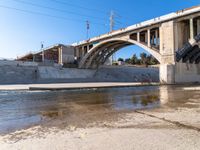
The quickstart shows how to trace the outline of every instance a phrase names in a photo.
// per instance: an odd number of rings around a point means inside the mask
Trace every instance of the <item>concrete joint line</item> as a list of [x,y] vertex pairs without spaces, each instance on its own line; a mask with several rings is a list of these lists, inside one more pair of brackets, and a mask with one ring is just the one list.
[[163,118],[158,117],[154,115],[150,114],[140,111],[134,111],[137,113],[141,114],[154,118],[164,121],[168,123],[170,123],[182,128],[184,128],[197,131],[198,132],[200,132],[200,128],[189,125],[184,124],[177,121],[174,121]]

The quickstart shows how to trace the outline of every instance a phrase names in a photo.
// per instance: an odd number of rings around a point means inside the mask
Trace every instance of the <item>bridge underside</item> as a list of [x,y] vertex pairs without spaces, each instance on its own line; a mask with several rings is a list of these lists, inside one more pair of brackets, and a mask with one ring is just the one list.
[[117,38],[100,43],[92,48],[82,59],[79,65],[79,68],[98,68],[98,66],[103,65],[106,61],[109,58],[117,51],[127,46],[133,45],[137,45],[141,47],[147,51],[155,57],[159,62],[161,61],[161,57],[158,50],[152,47],[149,47],[143,43],[136,41],[133,40],[129,38],[129,39],[126,37],[120,37],[122,38]]
[[111,57],[113,53],[114,53],[120,49],[125,47],[131,45],[130,43],[118,41],[112,41],[114,42],[107,43],[104,45],[97,47],[99,48],[91,52],[87,59],[84,63],[82,67],[85,68],[98,68],[99,65],[103,65],[109,57]]

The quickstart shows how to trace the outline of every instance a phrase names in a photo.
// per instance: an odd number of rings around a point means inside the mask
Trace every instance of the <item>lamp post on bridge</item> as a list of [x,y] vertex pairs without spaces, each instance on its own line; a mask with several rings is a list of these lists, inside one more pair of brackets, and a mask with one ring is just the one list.
[[42,60],[43,64],[45,60],[45,55],[44,51],[43,47],[44,49],[44,42],[42,40],[41,45],[42,56]]

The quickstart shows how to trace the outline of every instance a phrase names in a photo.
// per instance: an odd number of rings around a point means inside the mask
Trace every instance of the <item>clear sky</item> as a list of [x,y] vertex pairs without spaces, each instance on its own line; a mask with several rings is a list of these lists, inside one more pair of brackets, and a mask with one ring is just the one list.
[[[86,20],[89,20],[90,24],[89,37],[97,36],[97,35],[105,33],[109,31],[109,14],[112,9],[116,15],[116,22],[115,29],[117,29],[156,17],[179,10],[200,4],[200,0],[122,0],[70,0],[0,0],[0,58],[15,58],[31,51],[39,51],[41,41],[43,41],[45,47],[58,43],[69,44],[86,39]],[[138,54],[143,50],[136,46],[132,46],[121,50],[115,56],[124,58],[131,57],[134,52]]]

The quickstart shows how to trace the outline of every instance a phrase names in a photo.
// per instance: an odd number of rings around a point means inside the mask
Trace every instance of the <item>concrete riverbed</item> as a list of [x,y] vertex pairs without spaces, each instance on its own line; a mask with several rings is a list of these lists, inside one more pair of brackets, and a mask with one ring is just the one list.
[[[116,88],[111,88],[82,91],[32,91],[28,92],[16,91],[5,91],[0,92],[1,96],[1,101],[0,105],[1,111],[0,117],[1,121],[0,126],[2,133],[0,136],[0,150],[13,150],[18,149],[22,150],[31,149],[44,149],[53,150],[57,149],[61,150],[70,149],[74,150],[83,149],[83,150],[94,149],[100,150],[105,149],[112,150],[116,149],[129,150],[170,149],[174,150],[193,149],[200,149],[200,93],[197,87],[185,86],[143,86],[138,87]],[[29,121],[25,118],[37,117],[41,117],[42,120],[33,124],[23,125]],[[12,130],[7,130],[8,132],[4,132],[9,126],[13,129],[19,126],[19,128]],[[23,117],[24,119],[19,119]],[[16,119],[16,121],[11,120]]]

